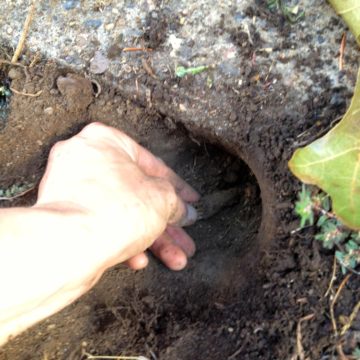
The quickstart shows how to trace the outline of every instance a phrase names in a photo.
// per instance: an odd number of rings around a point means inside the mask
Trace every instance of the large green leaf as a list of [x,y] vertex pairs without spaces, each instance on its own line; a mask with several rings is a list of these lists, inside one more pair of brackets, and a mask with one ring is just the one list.
[[334,8],[338,14],[342,16],[344,20],[347,24],[354,35],[359,45],[360,45],[360,0],[328,0],[329,2]]
[[360,70],[359,72],[355,91],[350,107],[340,123],[324,136],[305,147],[296,150],[289,163],[290,169],[299,179],[305,183],[316,185],[329,194],[332,198],[333,210],[343,223],[356,230],[360,230]]

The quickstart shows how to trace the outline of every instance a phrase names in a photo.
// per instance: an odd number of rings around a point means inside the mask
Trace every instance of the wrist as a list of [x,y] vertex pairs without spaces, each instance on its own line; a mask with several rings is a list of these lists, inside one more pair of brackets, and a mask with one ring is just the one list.
[[[86,228],[78,223],[84,223],[84,213],[64,204],[60,207],[54,206],[23,208],[0,209],[0,270],[2,287],[3,291],[0,300],[0,345],[10,336],[14,336],[28,327],[68,305],[92,287],[102,273],[93,268],[86,255]],[[83,257],[78,256],[83,253]]]

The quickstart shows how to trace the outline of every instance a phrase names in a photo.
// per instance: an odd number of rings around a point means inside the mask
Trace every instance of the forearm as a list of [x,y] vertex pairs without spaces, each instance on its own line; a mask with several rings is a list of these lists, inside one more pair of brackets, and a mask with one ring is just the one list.
[[[82,213],[69,209],[60,210],[36,208],[14,208],[12,209],[0,209],[0,266],[1,286],[0,309],[0,345],[30,326],[59,310],[69,304],[84,293],[95,283],[101,272],[94,277],[88,276],[88,270],[91,265],[86,256],[86,244],[87,238],[86,229],[82,224]],[[78,256],[83,253],[83,257]]]

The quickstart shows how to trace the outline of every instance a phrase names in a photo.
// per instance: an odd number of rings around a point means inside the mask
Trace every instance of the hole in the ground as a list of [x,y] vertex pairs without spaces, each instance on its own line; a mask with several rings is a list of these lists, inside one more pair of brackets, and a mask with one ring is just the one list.
[[[182,301],[185,307],[192,303],[197,306],[209,303],[211,297],[216,299],[219,295],[232,298],[243,285],[241,260],[257,246],[257,237],[261,221],[262,207],[259,188],[255,177],[245,163],[240,159],[218,147],[199,139],[195,139],[185,131],[178,130],[170,134],[166,131],[158,130],[147,134],[147,140],[145,144],[155,155],[161,158],[201,194],[202,198],[197,206],[199,210],[200,220],[192,226],[186,229],[196,242],[197,251],[194,257],[190,261],[187,269],[178,273],[169,272],[161,266],[157,266],[144,274],[150,282],[146,284],[156,292],[160,292],[171,298],[169,302],[176,301],[178,307]],[[176,287],[169,289],[175,283]]]
[[[120,309],[134,309],[121,314],[121,323],[111,324],[106,336],[117,336],[116,326],[127,333],[131,333],[137,347],[148,346],[163,359],[191,359],[191,354],[198,353],[197,346],[205,353],[233,353],[238,346],[237,337],[229,338],[229,333],[236,322],[246,312],[247,304],[244,295],[245,288],[249,297],[254,295],[253,276],[249,276],[249,260],[258,249],[258,233],[261,221],[262,207],[259,188],[255,177],[247,166],[242,160],[218,147],[200,139],[195,139],[186,131],[177,129],[170,132],[160,126],[150,127],[142,137],[142,144],[163,160],[204,196],[201,204],[204,218],[186,229],[196,242],[197,252],[183,271],[177,272],[170,271],[154,258],[145,271],[134,274],[130,272],[125,278],[123,272],[119,278],[120,285],[116,288],[116,296],[108,296],[103,292],[111,287],[113,279],[107,278],[98,291],[113,310]],[[204,338],[203,345],[195,345],[194,339]]]
[[11,98],[10,82],[9,78],[2,72],[0,70],[0,130],[1,130],[5,127],[8,115],[9,110],[10,96]]

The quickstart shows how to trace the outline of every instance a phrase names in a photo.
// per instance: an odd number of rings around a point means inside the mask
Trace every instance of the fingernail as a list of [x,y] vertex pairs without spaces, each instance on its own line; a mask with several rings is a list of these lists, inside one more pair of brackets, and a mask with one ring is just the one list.
[[195,223],[197,219],[198,216],[197,211],[192,205],[186,203],[186,216],[179,222],[178,226],[182,227],[191,225]]

